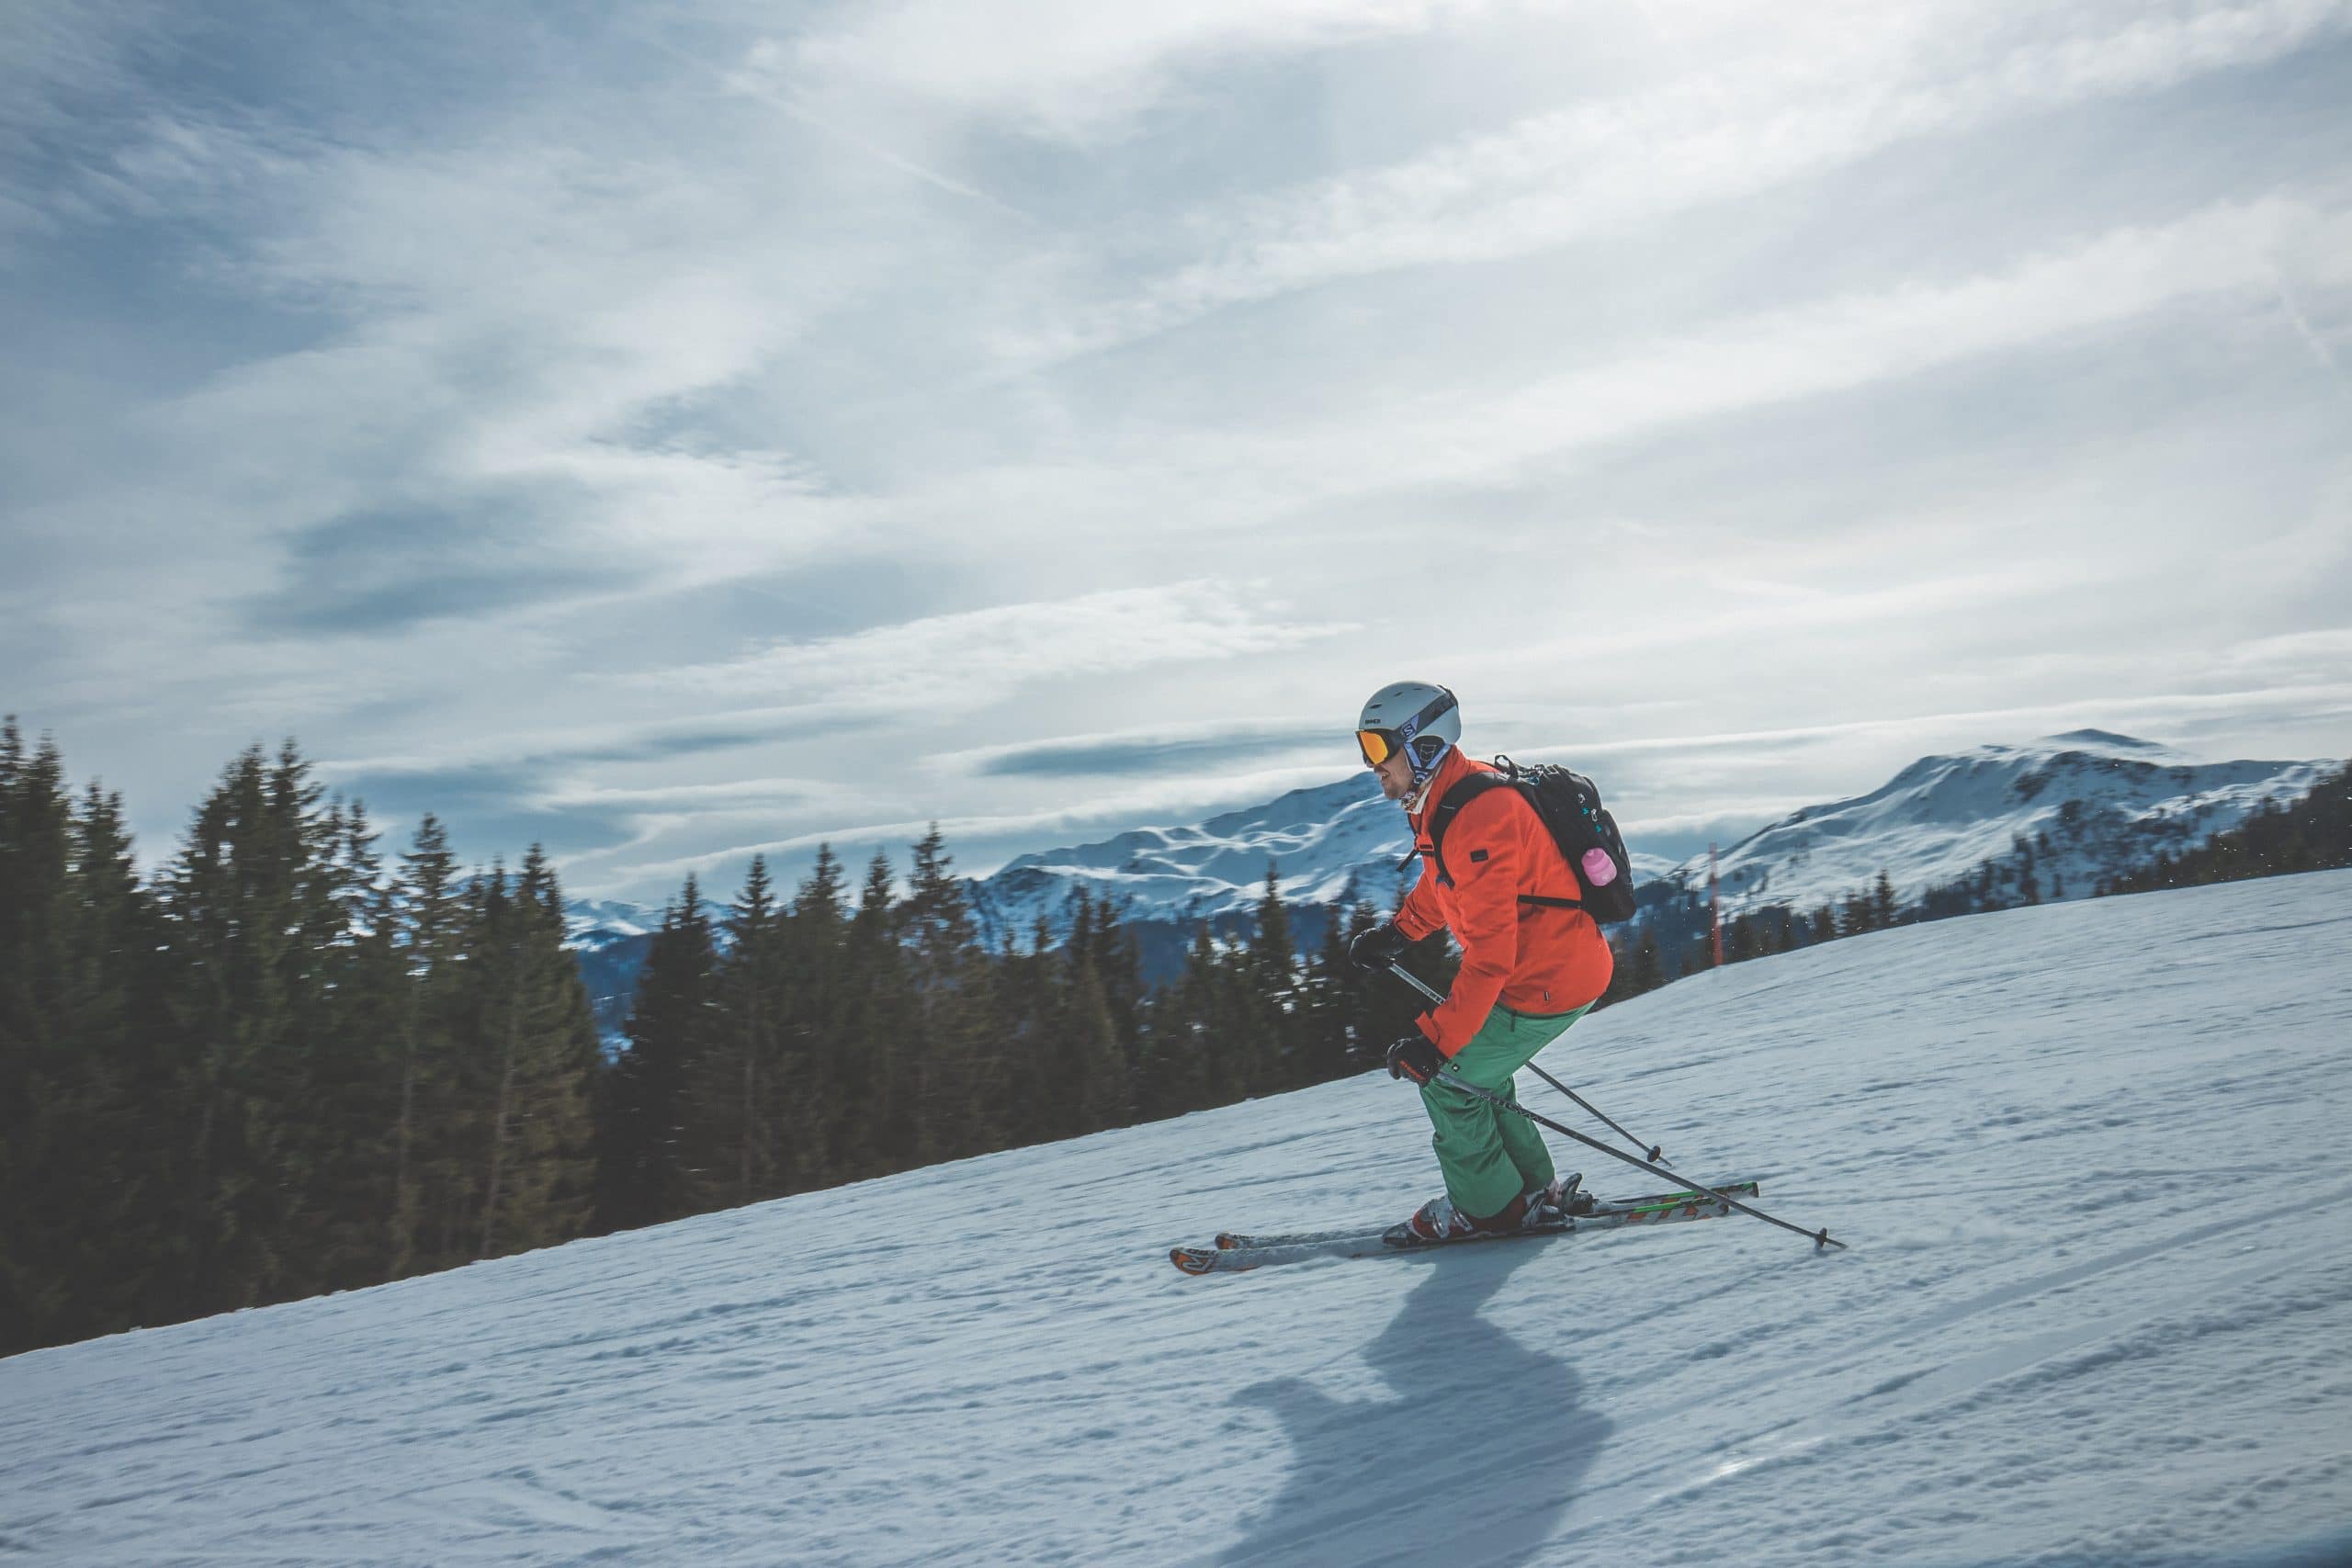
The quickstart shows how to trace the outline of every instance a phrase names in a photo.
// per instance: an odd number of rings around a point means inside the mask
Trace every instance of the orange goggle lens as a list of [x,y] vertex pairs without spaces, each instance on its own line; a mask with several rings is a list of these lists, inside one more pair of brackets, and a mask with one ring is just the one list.
[[1355,733],[1367,766],[1377,767],[1394,755],[1396,749],[1394,732],[1375,729],[1360,729]]

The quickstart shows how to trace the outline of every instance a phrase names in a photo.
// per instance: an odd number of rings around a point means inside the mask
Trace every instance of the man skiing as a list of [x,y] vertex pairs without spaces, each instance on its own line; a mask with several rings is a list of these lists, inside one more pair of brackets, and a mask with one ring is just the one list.
[[1522,1227],[1555,1216],[1565,1193],[1544,1138],[1531,1122],[1444,1081],[1455,1076],[1515,1103],[1515,1073],[1585,1013],[1608,987],[1613,969],[1612,952],[1593,919],[1575,904],[1580,885],[1534,807],[1517,788],[1478,789],[1442,824],[1442,868],[1430,827],[1452,790],[1472,775],[1498,771],[1462,753],[1459,705],[1445,687],[1408,681],[1384,687],[1363,705],[1357,727],[1358,744],[1387,798],[1404,805],[1422,863],[1420,877],[1390,922],[1363,933],[1351,946],[1351,958],[1368,972],[1384,972],[1416,942],[1442,927],[1451,930],[1464,956],[1450,993],[1385,1053],[1389,1071],[1419,1083],[1445,1188],[1406,1223],[1415,1239],[1431,1243]]

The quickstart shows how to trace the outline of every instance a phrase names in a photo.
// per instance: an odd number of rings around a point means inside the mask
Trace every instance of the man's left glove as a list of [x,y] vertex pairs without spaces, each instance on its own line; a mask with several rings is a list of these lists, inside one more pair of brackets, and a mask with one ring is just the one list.
[[1418,1084],[1425,1085],[1448,1064],[1448,1059],[1430,1039],[1416,1032],[1397,1041],[1388,1048],[1385,1060],[1392,1077],[1409,1077]]
[[1410,949],[1412,942],[1392,921],[1367,929],[1352,940],[1349,951],[1349,958],[1357,967],[1370,973],[1384,973]]

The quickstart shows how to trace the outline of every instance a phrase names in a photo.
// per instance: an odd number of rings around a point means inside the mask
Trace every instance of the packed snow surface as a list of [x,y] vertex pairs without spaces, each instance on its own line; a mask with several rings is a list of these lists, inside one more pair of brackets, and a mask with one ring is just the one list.
[[[1400,1217],[1435,1187],[1414,1092],[1376,1075],[1166,1122],[1001,1155],[344,1295],[0,1360],[0,1559],[81,1563],[1118,1563],[2168,1564],[2340,1561],[2352,1488],[2352,872],[1991,914],[1890,931],[1699,976],[1584,1021],[1543,1062],[1691,1174],[1761,1177],[1766,1208],[1851,1242],[1837,1254],[1746,1218],[1187,1279],[1164,1251],[1224,1228],[1297,1227]],[[1599,1191],[1648,1191],[1655,1180],[1582,1150]],[[1568,1103],[1529,1077],[1529,1103],[1583,1125]]]

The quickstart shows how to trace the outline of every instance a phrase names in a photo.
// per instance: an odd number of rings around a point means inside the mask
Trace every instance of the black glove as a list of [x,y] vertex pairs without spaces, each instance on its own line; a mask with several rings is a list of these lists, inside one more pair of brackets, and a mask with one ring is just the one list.
[[1399,1040],[1387,1049],[1385,1060],[1392,1077],[1409,1077],[1418,1084],[1426,1084],[1447,1065],[1448,1059],[1436,1044],[1420,1033],[1415,1032]]
[[1384,972],[1402,957],[1411,945],[1411,941],[1392,922],[1374,927],[1355,937],[1349,947],[1349,959],[1359,968],[1374,973]]

